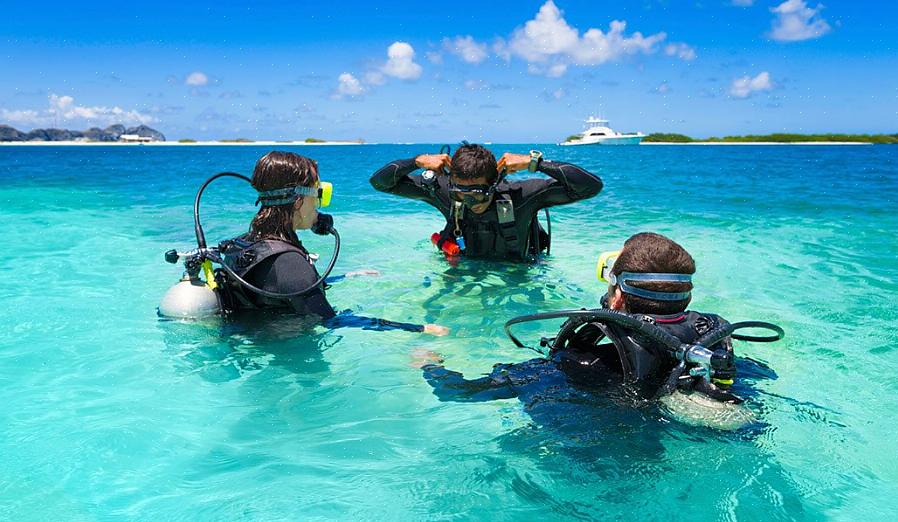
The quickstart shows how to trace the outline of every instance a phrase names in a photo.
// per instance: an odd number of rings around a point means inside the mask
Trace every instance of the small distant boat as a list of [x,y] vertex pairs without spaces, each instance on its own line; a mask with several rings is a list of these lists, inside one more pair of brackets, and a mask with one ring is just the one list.
[[586,119],[586,129],[578,135],[572,136],[564,142],[558,144],[563,146],[584,145],[638,145],[646,135],[640,132],[634,133],[620,133],[613,130],[609,127],[609,120],[593,117]]

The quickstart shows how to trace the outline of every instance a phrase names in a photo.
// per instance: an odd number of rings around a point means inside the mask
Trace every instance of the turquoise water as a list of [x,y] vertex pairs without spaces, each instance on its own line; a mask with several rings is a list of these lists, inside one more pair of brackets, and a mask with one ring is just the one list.
[[[374,267],[381,277],[343,280],[328,293],[334,307],[391,319],[445,324],[453,333],[443,339],[406,333],[311,329],[284,318],[267,324],[182,324],[157,320],[155,306],[181,270],[161,259],[165,249],[192,247],[191,201],[200,182],[223,169],[246,173],[267,149],[256,147],[0,147],[0,222],[8,243],[0,252],[3,310],[0,320],[0,520],[284,520],[362,519],[366,520],[667,518],[675,510],[696,519],[886,519],[898,509],[898,467],[894,416],[898,409],[898,314],[893,303],[898,289],[898,147],[717,147],[543,148],[548,157],[572,161],[602,175],[607,187],[596,199],[553,211],[553,256],[536,267],[512,267],[467,261],[453,269],[434,253],[427,237],[442,225],[429,206],[376,193],[366,182],[374,168],[437,146],[297,147],[319,162],[323,178],[336,184],[333,213],[345,244],[335,273]],[[789,337],[771,346],[736,342],[737,353],[769,365],[778,377],[756,382],[759,428],[733,433],[685,426],[655,409],[554,402],[524,405],[516,399],[472,404],[439,402],[413,363],[424,353],[437,354],[471,378],[489,371],[494,363],[524,361],[534,354],[514,348],[501,331],[511,316],[543,310],[597,305],[602,289],[593,276],[597,253],[616,248],[631,234],[648,230],[668,234],[691,251],[699,266],[693,307],[735,320],[758,319],[781,323]],[[209,242],[242,232],[253,214],[253,194],[237,181],[224,180],[207,191],[204,219]],[[531,342],[554,327],[549,323],[520,329]],[[313,236],[306,242],[326,258],[330,241]],[[527,151],[531,146],[493,147],[493,151]]]

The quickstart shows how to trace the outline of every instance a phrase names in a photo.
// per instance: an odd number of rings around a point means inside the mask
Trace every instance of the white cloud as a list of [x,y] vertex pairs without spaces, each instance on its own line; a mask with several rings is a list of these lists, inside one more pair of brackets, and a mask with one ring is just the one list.
[[441,53],[434,51],[425,53],[427,60],[434,64],[443,64],[443,57]]
[[365,74],[364,78],[365,84],[377,86],[383,85],[386,81],[384,74],[378,71],[370,71]]
[[412,46],[407,43],[397,41],[390,45],[387,51],[388,56],[388,60],[380,70],[385,75],[405,80],[417,80],[421,75],[422,71],[422,67],[414,61],[415,52]]
[[767,35],[774,40],[784,42],[799,41],[818,38],[830,32],[831,26],[821,17],[820,12],[824,6],[818,5],[814,8],[808,7],[804,0],[787,0],[771,10],[775,15],[771,30]]
[[41,116],[38,111],[32,110],[16,110],[0,109],[0,120],[12,124],[40,124]]
[[185,80],[186,85],[195,87],[206,86],[209,82],[207,75],[199,71],[195,71],[188,75]]
[[667,56],[675,56],[685,61],[690,61],[696,59],[696,52],[692,47],[684,43],[671,43],[666,46],[664,51]]
[[341,99],[345,97],[355,97],[364,93],[365,89],[359,80],[350,73],[341,73],[338,78],[338,85],[336,91],[332,97],[336,99]]
[[465,62],[475,64],[483,62],[488,57],[487,48],[487,44],[476,42],[472,36],[458,36],[453,39],[447,38],[443,39],[443,48],[462,59]]
[[569,65],[597,65],[616,60],[628,55],[653,53],[667,35],[662,32],[644,37],[639,31],[626,36],[626,21],[611,21],[607,32],[593,28],[586,30],[581,36],[578,29],[570,26],[552,0],[548,0],[540,9],[535,18],[514,31],[508,41],[499,41],[494,46],[494,50],[502,57],[517,56],[529,62],[529,69],[532,73],[559,76],[563,75]]
[[768,72],[765,71],[760,73],[756,77],[746,76],[735,79],[731,85],[729,92],[731,96],[738,98],[747,98],[756,92],[772,90],[773,86]]
[[149,124],[157,121],[155,117],[133,110],[129,111],[116,106],[111,107],[101,106],[85,106],[77,105],[73,97],[65,95],[61,96],[52,93],[48,99],[49,105],[47,109],[41,110],[16,110],[0,109],[0,119],[17,124],[28,124],[37,126],[56,125],[68,122],[74,122],[85,125],[107,125],[116,123],[127,124]]
[[732,5],[742,7],[748,7],[753,5],[754,0],[732,0]]

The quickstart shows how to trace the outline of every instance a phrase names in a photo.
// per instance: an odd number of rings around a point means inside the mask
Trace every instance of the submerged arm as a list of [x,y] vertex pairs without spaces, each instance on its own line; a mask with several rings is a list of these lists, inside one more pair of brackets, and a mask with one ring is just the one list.
[[425,332],[425,325],[397,322],[384,319],[361,316],[358,316],[351,313],[342,313],[329,319],[323,323],[326,327],[335,329],[343,327],[360,328],[364,330],[382,331],[395,330],[400,330],[410,332],[421,333]]
[[488,376],[468,381],[461,373],[449,370],[441,365],[428,364],[422,367],[424,377],[433,388],[433,392],[441,401],[464,402],[483,402],[493,400],[515,398],[517,394],[508,378],[500,371],[495,371]]

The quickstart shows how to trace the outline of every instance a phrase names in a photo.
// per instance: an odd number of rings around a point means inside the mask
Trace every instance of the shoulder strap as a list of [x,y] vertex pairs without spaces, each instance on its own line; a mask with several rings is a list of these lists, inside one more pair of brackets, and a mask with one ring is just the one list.
[[263,240],[250,243],[240,238],[222,243],[220,247],[225,263],[241,277],[263,261],[268,258],[282,253],[291,251],[299,253],[308,260],[309,254],[304,248],[279,240]]

